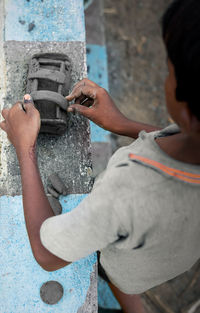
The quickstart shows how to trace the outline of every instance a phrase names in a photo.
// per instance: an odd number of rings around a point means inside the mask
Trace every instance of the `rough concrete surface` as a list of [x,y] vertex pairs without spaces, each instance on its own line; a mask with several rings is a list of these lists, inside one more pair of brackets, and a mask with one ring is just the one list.
[[[110,92],[116,103],[122,112],[131,119],[162,126],[169,124],[169,118],[165,108],[164,83],[166,72],[166,55],[161,38],[160,17],[171,0],[126,0],[122,1],[110,0],[104,0],[104,9],[106,40],[108,55],[109,80]],[[196,263],[191,270],[180,276],[147,292],[143,296],[144,304],[148,313],[187,313],[191,312],[196,313],[200,313],[200,306],[195,308],[195,304],[200,297],[200,262]],[[128,144],[133,140],[119,136],[117,142],[119,147]]]
[[[85,302],[78,310],[77,313],[97,313],[98,308],[97,307],[97,287],[95,290],[94,286],[96,285],[97,281],[96,276],[97,278],[97,263],[93,266],[94,270],[90,276],[90,286],[88,290]],[[96,293],[95,291],[96,289]]]
[[[43,182],[46,187],[48,176],[54,172],[57,172],[66,185],[69,193],[86,193],[90,191],[91,185],[91,167],[90,136],[89,124],[86,119],[78,115],[69,114],[68,119],[68,129],[65,135],[60,137],[43,134],[39,135],[38,142],[38,158],[39,166]],[[70,42],[66,43],[56,42],[23,42],[9,41],[4,43],[4,48],[6,64],[6,80],[7,86],[6,91],[6,96],[4,100],[5,106],[9,107],[18,100],[22,98],[25,92],[27,79],[28,63],[32,55],[36,53],[50,52],[63,53],[69,56],[72,64],[71,89],[75,83],[86,75],[85,58],[85,43],[79,42]],[[7,162],[7,171],[0,177],[0,193],[12,195],[21,194],[21,185],[19,168],[14,149],[12,146],[6,143],[2,148],[3,157]],[[62,151],[62,157],[59,155]]]

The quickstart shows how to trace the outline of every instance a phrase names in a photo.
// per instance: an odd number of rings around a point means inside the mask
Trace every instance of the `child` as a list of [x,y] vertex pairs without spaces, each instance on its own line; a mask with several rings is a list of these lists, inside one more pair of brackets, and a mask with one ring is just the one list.
[[[70,101],[76,98],[76,103],[70,106],[68,111],[77,111],[102,127],[116,133],[138,139],[129,146],[121,148],[112,156],[106,169],[95,183],[92,192],[78,207],[68,214],[54,216],[44,192],[37,165],[35,154],[35,145],[40,123],[39,114],[32,104],[29,95],[25,96],[26,114],[22,109],[21,104],[17,103],[12,109],[1,111],[4,119],[0,126],[4,130],[15,147],[21,169],[24,211],[27,229],[33,253],[37,261],[45,270],[53,271],[98,250],[100,262],[99,269],[101,275],[106,279],[121,305],[124,312],[138,313],[145,312],[137,295],[186,271],[197,261],[200,255],[200,206],[200,117],[199,92],[200,54],[200,0],[178,0],[173,2],[163,17],[163,38],[167,49],[169,74],[166,79],[165,88],[167,109],[176,124],[161,130],[159,128],[131,121],[121,114],[105,90],[85,78],[75,86],[71,94],[66,98]],[[94,101],[91,107],[81,106],[82,97],[88,97]]]

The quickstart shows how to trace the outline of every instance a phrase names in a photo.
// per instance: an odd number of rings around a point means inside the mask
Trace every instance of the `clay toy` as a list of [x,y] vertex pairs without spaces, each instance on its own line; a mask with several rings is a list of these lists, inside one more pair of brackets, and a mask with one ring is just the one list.
[[40,132],[44,133],[48,133],[56,135],[61,135],[65,133],[67,128],[67,112],[68,102],[65,97],[68,95],[70,87],[71,65],[69,58],[65,54],[47,53],[37,54],[32,57],[29,64],[29,68],[27,82],[27,87],[26,92],[32,95],[35,106],[39,110],[41,118],[41,127]]

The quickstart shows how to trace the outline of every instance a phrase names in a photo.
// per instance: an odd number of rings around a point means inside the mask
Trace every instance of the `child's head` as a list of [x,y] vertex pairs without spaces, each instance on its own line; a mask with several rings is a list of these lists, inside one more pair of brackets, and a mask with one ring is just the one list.
[[[168,56],[169,73],[168,82],[166,81],[166,89],[167,102],[170,101],[170,97],[174,96],[174,95],[170,94],[169,88],[170,83],[174,86],[175,96],[174,100],[178,102],[180,106],[182,103],[188,106],[192,114],[200,121],[200,0],[175,0],[170,6],[163,16],[162,25],[163,37]],[[173,74],[174,76],[174,82],[173,79]],[[170,113],[170,108],[168,107]]]

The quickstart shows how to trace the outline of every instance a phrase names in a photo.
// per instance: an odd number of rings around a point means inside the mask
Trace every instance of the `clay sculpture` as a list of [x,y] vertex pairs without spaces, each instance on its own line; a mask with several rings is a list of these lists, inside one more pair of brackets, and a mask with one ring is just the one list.
[[55,215],[60,215],[62,212],[62,207],[58,199],[54,198],[52,195],[48,194],[47,197],[50,205]]
[[58,199],[60,195],[67,195],[67,188],[57,173],[52,173],[48,178],[48,183],[47,190],[48,194],[47,196],[52,209],[55,215],[58,215],[62,213],[62,207]]
[[39,111],[41,116],[41,127],[40,132],[53,134],[57,135],[61,135],[65,133],[67,128],[67,112],[68,102],[64,97],[69,94],[70,85],[71,67],[69,58],[65,54],[47,53],[37,54],[32,57],[29,64],[29,69],[27,83],[27,87],[26,92],[32,95],[34,103],[36,107]]
[[61,179],[58,175],[57,173],[52,173],[54,174],[51,174],[48,178],[49,183],[51,184],[53,189],[57,191],[57,193],[64,195],[67,195],[67,189],[65,185]]

